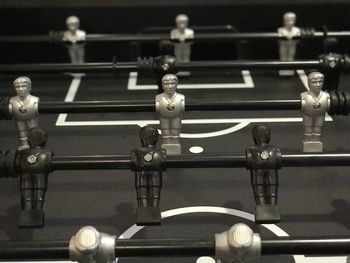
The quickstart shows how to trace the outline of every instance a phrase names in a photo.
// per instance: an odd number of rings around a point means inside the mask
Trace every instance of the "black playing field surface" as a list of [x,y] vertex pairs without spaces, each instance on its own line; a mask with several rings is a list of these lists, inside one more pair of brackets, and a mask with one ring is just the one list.
[[[280,173],[279,204],[283,221],[276,225],[257,226],[253,222],[254,204],[249,171],[244,169],[168,169],[164,174],[164,184],[160,205],[164,219],[161,227],[147,227],[140,229],[134,226],[136,205],[133,173],[129,171],[89,171],[55,172],[50,175],[45,207],[46,225],[43,229],[19,230],[16,226],[16,219],[19,208],[19,179],[0,179],[0,240],[18,240],[69,239],[81,226],[92,225],[104,232],[141,238],[183,238],[212,237],[214,233],[222,232],[236,222],[245,222],[261,233],[263,239],[277,236],[316,236],[325,237],[350,235],[350,199],[349,190],[350,180],[347,167],[312,167],[307,168],[283,168]],[[272,129],[272,144],[279,146],[283,153],[300,152],[303,129],[299,111],[254,111],[249,112],[186,112],[183,128],[182,148],[184,153],[190,153],[191,147],[198,146],[203,148],[203,153],[244,153],[246,145],[252,145],[251,128],[255,123],[264,123]],[[147,124],[157,125],[156,115],[152,113],[125,113],[119,114],[40,115],[40,126],[49,130],[47,148],[59,155],[107,154],[128,154],[131,149],[140,146],[138,134],[140,126]],[[305,77],[302,71],[290,78],[279,78],[276,72],[251,71],[247,72],[224,72],[220,73],[206,72],[194,73],[189,77],[180,77],[179,91],[189,99],[297,99],[305,87],[302,82]],[[150,78],[125,74],[116,78],[112,75],[72,76],[68,75],[31,76],[33,84],[32,93],[43,101],[86,100],[153,99],[156,92]],[[348,117],[336,117],[327,121],[323,137],[325,152],[350,152],[348,134],[350,123]],[[0,121],[1,149],[15,149],[17,144],[16,134],[13,121]],[[146,259],[129,259],[119,259],[119,262],[196,262],[198,258]],[[0,82],[0,96],[13,95],[12,82],[15,77],[1,77]],[[313,258],[300,256],[295,258],[295,262],[345,262],[345,257],[329,258]],[[267,257],[262,262],[293,262],[293,258]],[[340,89],[347,89],[348,76],[342,76]],[[197,262],[211,262],[210,259],[202,259]]]

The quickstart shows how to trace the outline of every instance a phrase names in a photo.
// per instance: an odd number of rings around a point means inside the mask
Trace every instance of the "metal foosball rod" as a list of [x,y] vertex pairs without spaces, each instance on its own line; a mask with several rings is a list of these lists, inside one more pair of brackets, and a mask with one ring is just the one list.
[[315,60],[284,61],[278,60],[233,60],[211,61],[194,61],[184,62],[178,61],[175,57],[164,55],[153,58],[141,58],[134,62],[117,62],[114,58],[114,62],[88,63],[75,63],[71,64],[67,63],[31,64],[0,64],[0,74],[17,74],[54,73],[117,73],[128,72],[150,73],[156,75],[159,93],[162,89],[161,80],[163,76],[170,73],[173,74],[184,71],[217,70],[250,70],[254,69],[271,70],[293,70],[299,69],[310,70],[320,70],[326,77],[327,81],[325,88],[329,90],[337,90],[339,82],[340,71],[348,72],[350,65],[350,58],[347,54],[342,55],[334,53],[323,53]]
[[141,257],[160,256],[164,257],[191,256],[212,256],[219,260],[226,262],[243,262],[251,260],[256,260],[265,255],[346,255],[350,253],[350,238],[335,238],[331,239],[323,238],[293,239],[295,238],[284,239],[262,240],[259,234],[253,232],[251,228],[244,224],[240,223],[234,225],[227,231],[215,235],[215,238],[190,239],[117,239],[115,236],[99,232],[92,226],[88,226],[81,228],[69,241],[4,241],[0,242],[0,259],[8,261],[25,260],[68,260],[77,261],[81,263],[95,261],[93,262],[105,263],[114,261],[116,257]]
[[[230,41],[253,40],[282,40],[287,38],[275,32],[247,32],[243,33],[235,32],[233,33],[197,33],[192,41],[199,42],[217,42]],[[85,41],[90,42],[158,42],[162,40],[171,40],[169,34],[139,34],[86,34]],[[0,42],[20,43],[33,42],[64,43],[64,40],[62,39],[63,33],[57,33],[59,34],[45,35],[34,35],[20,36],[16,35],[0,36]],[[321,31],[315,31],[311,29],[301,29],[301,34],[292,38],[294,39],[324,38],[327,36],[341,38],[350,37],[350,31],[330,31],[326,33]]]
[[[57,156],[53,154],[50,165],[50,170],[70,170],[113,169],[132,169],[132,162],[130,159],[130,155],[97,155],[75,156]],[[168,156],[165,161],[164,166],[167,168],[226,168],[248,168],[248,158],[245,154],[229,155],[199,155],[201,156],[187,155],[184,154],[179,156]],[[281,154],[281,163],[283,167],[301,167],[324,166],[350,166],[350,153],[335,154],[325,154]]]
[[[253,40],[283,40],[287,38],[283,36],[276,32],[246,32],[242,33],[238,32],[234,32],[232,33],[196,33],[194,37],[193,41],[198,42],[217,42],[230,41]],[[169,37],[169,34],[88,34],[85,41],[98,42],[134,42],[155,42],[168,39],[171,40]],[[340,38],[350,37],[350,31],[330,31],[326,33],[321,31],[315,31],[312,29],[308,28],[304,30],[302,28],[300,36],[293,37],[293,39],[325,38],[326,36]],[[2,40],[0,37],[0,43]]]
[[[0,98],[0,119],[12,119],[17,113],[23,121],[23,114],[28,114],[29,117],[41,114],[74,113],[93,113],[142,112],[153,112],[158,111],[160,106],[159,101],[163,101],[167,99],[162,99],[165,95],[169,95],[165,91],[161,94],[157,95],[154,100],[132,100],[110,101],[84,101],[62,102],[55,101],[47,102],[40,101],[38,97],[30,95],[31,83],[30,79],[26,77],[20,77],[15,80],[15,86],[16,92],[21,94],[10,98],[6,97]],[[275,110],[302,110],[305,93],[299,99],[289,100],[213,100],[186,100],[186,104],[184,95],[178,95],[175,90],[176,95],[181,101],[182,111],[222,111],[236,111]],[[325,92],[320,93],[319,88],[311,86],[313,90],[317,88],[317,94],[322,94],[325,101],[321,101],[323,109],[318,111],[323,113],[327,112],[331,115],[348,115],[350,111],[350,93],[337,91]],[[177,86],[178,82],[177,77],[171,74],[168,74],[163,77],[164,81],[164,87],[171,84]],[[322,87],[324,76],[319,73],[313,73],[309,75],[309,86],[312,81],[318,80]],[[168,102],[166,106],[169,112],[175,109],[175,104],[181,103],[177,101]],[[30,104],[24,105],[22,101],[23,94],[32,98]],[[18,86],[23,82],[25,85],[26,92],[17,91]],[[320,109],[321,103],[317,101],[317,105],[313,105],[314,109]],[[313,99],[309,102],[316,102]],[[171,81],[166,79],[171,78]]]
[[166,52],[168,44],[163,42],[160,46],[162,56],[147,58],[140,58],[135,62],[118,62],[114,57],[113,62],[89,63],[84,63],[82,55],[80,60],[74,56],[72,57],[77,63],[57,63],[35,64],[0,64],[0,74],[17,74],[52,73],[117,73],[128,72],[150,73],[155,75],[158,87],[158,92],[162,93],[162,87],[161,80],[164,75],[169,74],[173,74],[184,71],[217,70],[250,70],[254,69],[275,70],[282,72],[289,71],[294,73],[294,69],[314,70],[318,70],[326,76],[326,82],[324,88],[328,90],[337,90],[339,84],[340,74],[341,71],[347,72],[350,67],[350,59],[348,55],[331,52],[329,48],[315,60],[302,60],[296,61],[291,59],[273,60],[233,60],[211,61],[183,61],[167,54]]
[[[126,101],[85,101],[63,102],[39,102],[39,107],[38,109],[40,114],[72,113],[105,113],[128,112],[154,112],[156,107],[154,100]],[[215,111],[248,110],[299,110],[301,107],[301,101],[296,99],[297,100],[249,100],[243,101],[221,100],[186,100],[186,111]]]
[[[211,42],[233,41],[250,40],[262,40],[266,39],[277,40],[283,40],[287,38],[276,32],[233,32],[231,33],[195,33],[194,41],[202,42],[206,41]],[[101,34],[88,34],[86,38],[87,41],[96,42],[102,42],[106,41],[117,42],[127,42],[131,41],[142,42],[150,42],[164,40],[169,38],[168,34]],[[329,32],[315,31],[310,28],[301,29],[301,35],[293,38],[294,39],[323,38],[327,37],[346,38],[350,37],[350,31],[327,31]],[[0,42],[2,40],[0,37]]]
[[[40,101],[38,103],[38,113],[43,114],[72,113],[96,113],[141,112],[155,112],[156,104],[154,100],[123,100],[121,101],[77,101],[69,102],[47,101],[48,102]],[[296,99],[294,100],[246,100],[242,101],[222,100],[186,100],[186,111],[238,111],[245,110],[249,111],[262,110],[300,110],[301,106],[301,99]],[[9,97],[4,97],[0,99],[0,119],[13,119],[9,109]]]
[[[154,112],[156,108],[156,104],[154,100],[124,100],[120,101],[77,101],[69,102],[47,101],[48,102],[40,101],[38,103],[38,113],[43,114],[74,113],[96,113],[147,112]],[[236,100],[194,100],[186,100],[186,112],[195,111],[242,111],[271,110],[301,110],[301,99],[285,100]],[[348,92],[332,92],[331,95],[330,107],[328,111],[329,115],[348,115],[350,108],[350,101],[345,99],[350,97]],[[9,111],[9,97],[3,97],[0,101],[0,119],[12,119],[12,115]]]
[[[6,151],[1,151],[1,157],[0,164],[1,172],[0,177],[6,177],[10,174],[17,173],[33,172],[32,168],[37,172],[51,172],[59,170],[136,170],[136,164],[131,155],[83,155],[71,156],[55,155],[54,152],[44,151],[41,156],[47,155],[51,156],[40,159],[38,158],[35,162],[36,168],[33,164],[29,165],[30,162],[28,153],[24,154],[20,151],[16,152]],[[252,156],[246,154],[224,155],[204,155],[197,156],[184,154],[177,156],[166,156],[159,165],[164,169],[175,168],[250,168]],[[303,153],[299,154],[280,154],[275,161],[277,167],[297,167],[328,166],[350,166],[350,153],[320,153],[308,154]],[[4,156],[12,156],[10,158]]]
[[[119,62],[87,63],[81,64],[59,63],[35,64],[0,64],[0,73],[5,74],[13,73],[17,74],[26,73],[62,73],[66,72],[75,73],[86,73],[93,72],[114,73],[138,71],[154,71],[156,66],[152,64],[153,60],[151,58],[147,65],[142,65],[137,62]],[[323,62],[319,60],[301,60],[291,61],[269,60],[262,60],[258,61],[250,60],[236,60],[228,61],[222,60],[224,61],[201,61],[179,62],[175,62],[173,67],[176,72],[187,70],[193,71],[206,69],[209,70],[220,70],[218,69],[229,70],[238,69],[238,70],[261,69],[319,69],[323,66]],[[344,59],[344,64],[347,63],[345,57]]]

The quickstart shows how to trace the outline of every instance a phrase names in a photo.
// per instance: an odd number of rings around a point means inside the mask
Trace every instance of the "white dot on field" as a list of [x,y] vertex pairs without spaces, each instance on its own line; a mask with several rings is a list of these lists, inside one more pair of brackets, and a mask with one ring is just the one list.
[[203,148],[199,146],[194,146],[192,147],[188,150],[192,153],[199,153],[203,152]]
[[204,256],[199,258],[198,258],[196,262],[197,263],[216,263],[216,262],[213,258]]

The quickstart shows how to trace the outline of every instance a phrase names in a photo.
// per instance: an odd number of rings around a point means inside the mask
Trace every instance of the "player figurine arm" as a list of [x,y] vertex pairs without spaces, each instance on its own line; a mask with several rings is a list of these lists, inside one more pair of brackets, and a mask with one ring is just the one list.
[[39,116],[39,106],[40,98],[36,97],[35,96],[36,100],[34,104],[34,106],[35,116]]
[[161,94],[157,95],[156,94],[155,103],[155,107],[156,113],[159,113],[160,108],[160,104]]
[[11,117],[13,117],[14,113],[13,106],[11,102],[11,100],[9,100],[8,107],[8,112]]
[[301,94],[300,92],[301,105],[301,109],[300,109],[302,113],[304,113],[303,111],[306,105],[305,97],[307,94],[307,92],[302,92]]
[[181,104],[183,110],[183,114],[184,114],[185,108],[185,97],[186,96],[182,95]]
[[192,39],[194,39],[195,36],[194,31],[195,30],[189,29],[189,37],[187,38]]
[[327,92],[325,92],[327,96],[327,110],[326,111],[328,112],[331,106],[330,94]]
[[283,27],[280,27],[277,29],[278,37],[284,37],[285,36],[283,31]]
[[177,30],[178,29],[173,29],[172,31],[171,29],[170,37],[172,40],[176,40],[177,39],[177,35],[176,37],[177,34],[176,35]]

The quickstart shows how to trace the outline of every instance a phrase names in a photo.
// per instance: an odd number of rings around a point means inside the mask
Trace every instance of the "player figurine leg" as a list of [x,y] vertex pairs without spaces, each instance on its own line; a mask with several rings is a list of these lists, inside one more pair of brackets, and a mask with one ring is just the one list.
[[29,148],[28,135],[28,130],[34,127],[38,127],[38,106],[39,98],[34,96],[30,95],[31,87],[31,80],[27,77],[18,77],[13,83],[17,96],[11,97],[9,101],[9,111],[15,120],[16,127],[18,132],[19,140],[19,145],[18,150],[21,150]]
[[[254,194],[256,206],[255,211],[255,221],[258,223],[275,223],[280,221],[280,213],[277,205],[278,189],[278,174],[280,150],[277,148],[269,144],[270,140],[270,132],[267,127],[260,125],[253,126],[252,132],[255,145],[247,149],[247,154],[250,158],[251,164],[249,168],[251,172],[251,182]],[[258,166],[262,163],[264,167],[263,169]]]
[[[285,14],[284,14],[283,18],[284,26],[279,28],[278,29],[278,33],[279,37],[283,37],[287,39],[279,40],[279,52],[280,60],[285,61],[293,61],[295,58],[298,41],[292,38],[294,38],[301,35],[300,34],[300,28],[296,27],[295,26],[296,20],[296,16],[293,12],[289,12]],[[293,76],[295,72],[293,71],[295,70],[280,70],[279,73],[280,76]]]
[[163,77],[162,82],[164,92],[156,96],[156,112],[158,113],[160,121],[160,126],[162,134],[162,148],[166,150],[167,155],[177,155],[181,154],[180,136],[181,128],[181,123],[182,117],[184,113],[185,107],[185,96],[181,94],[176,92],[178,81],[177,77],[172,74],[168,74]]
[[302,101],[301,109],[303,116],[304,135],[303,146],[303,152],[323,152],[323,144],[321,140],[322,129],[324,124],[325,116],[330,107],[330,97],[329,93],[322,91],[324,80],[324,75],[318,72],[314,72],[308,75],[308,79],[309,91],[301,93],[301,103]]
[[162,186],[162,175],[163,165],[162,165],[166,155],[164,149],[156,149],[156,144],[158,140],[158,130],[148,126],[146,126],[140,129],[140,136],[142,147],[132,150],[131,154],[134,165],[135,175],[135,185],[137,196],[137,202],[138,206],[137,213],[137,225],[160,225],[161,221],[161,216],[159,208],[160,195]]
[[174,54],[176,58],[179,62],[188,62],[190,61],[191,51],[191,43],[181,42],[174,44]]
[[85,61],[85,45],[83,44],[71,44],[69,45],[68,46],[68,50],[70,58],[72,64],[83,64]]
[[81,64],[85,62],[85,50],[84,43],[86,39],[86,32],[82,30],[79,30],[80,22],[79,18],[75,16],[71,16],[67,18],[66,22],[67,28],[68,30],[64,32],[63,37],[63,41],[67,43],[68,45],[68,50],[72,65],[73,64]]
[[46,151],[44,148],[48,137],[47,132],[39,128],[32,128],[29,132],[29,138],[30,148],[21,151],[20,165],[22,169],[26,171],[29,168],[28,172],[20,172],[20,179],[21,203],[21,211],[18,220],[18,226],[23,228],[40,227],[44,226],[44,214],[43,209],[45,194],[47,189],[48,173],[29,172],[31,170],[40,167],[51,157],[51,153]]

